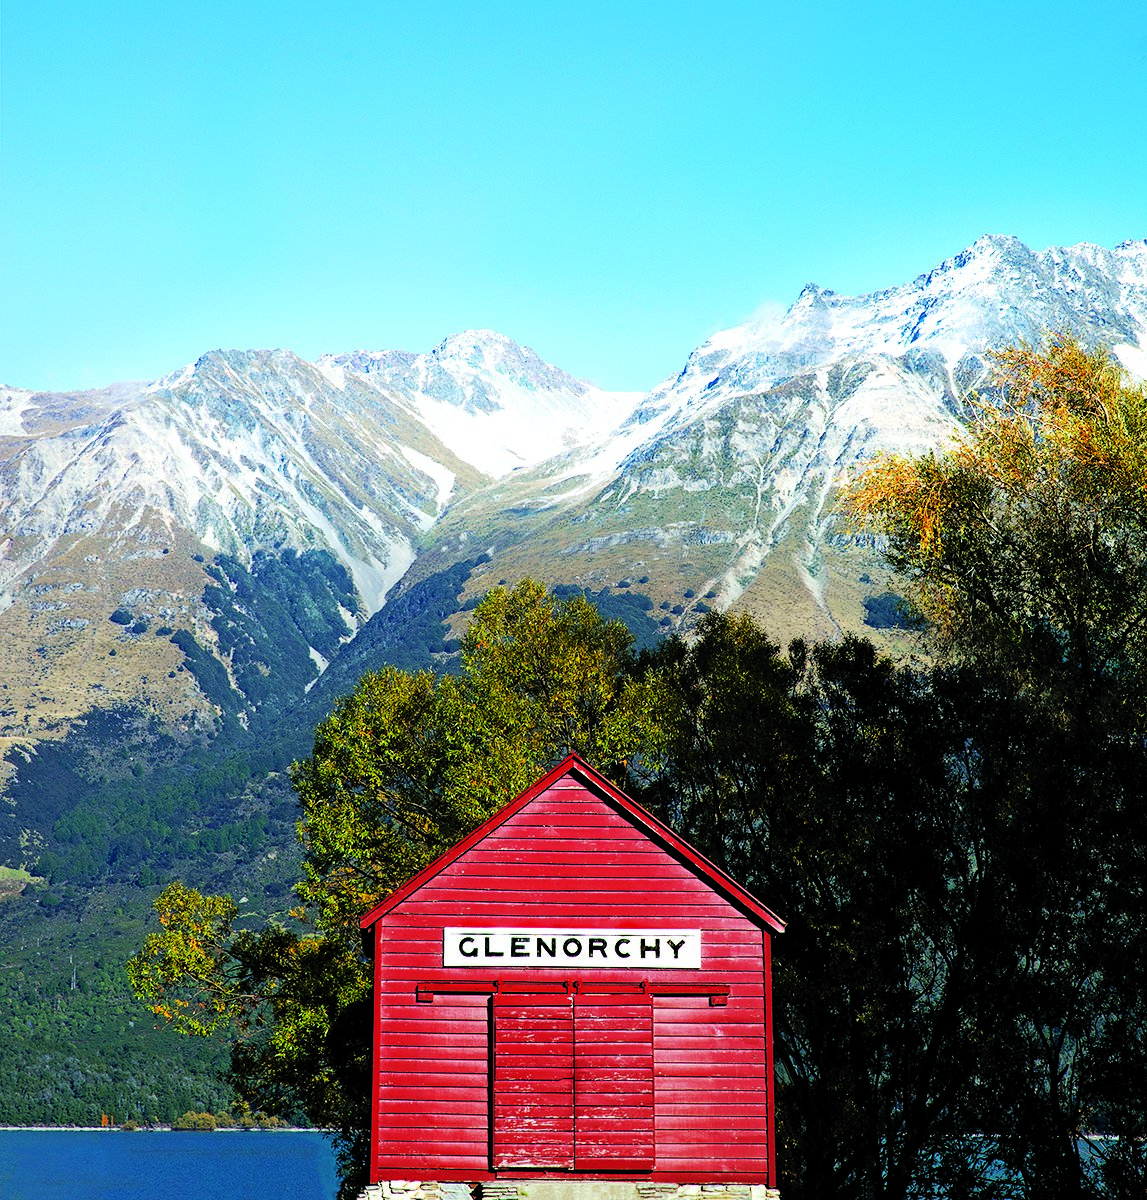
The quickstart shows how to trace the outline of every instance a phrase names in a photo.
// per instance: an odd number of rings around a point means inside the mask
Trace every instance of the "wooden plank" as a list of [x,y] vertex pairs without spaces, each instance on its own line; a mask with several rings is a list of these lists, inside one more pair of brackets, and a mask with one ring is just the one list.
[[488,1041],[486,1031],[471,1032],[468,1025],[464,1030],[435,1030],[430,1035],[425,1031],[415,1031],[400,1027],[384,1030],[379,1043],[381,1047],[398,1050],[416,1048],[428,1051],[433,1048],[441,1047],[464,1048],[472,1049],[479,1048],[485,1053]]
[[[381,1078],[383,1086],[392,1086],[428,1089],[456,1085],[462,1076],[456,1063],[437,1063],[434,1070],[418,1069],[417,1061],[412,1059],[409,1068],[391,1071],[384,1068]],[[481,1070],[481,1078],[484,1084],[486,1077],[485,1063]],[[477,1071],[471,1077],[477,1078]]]
[[764,1138],[766,1133],[766,1122],[763,1111],[754,1116],[746,1115],[741,1111],[718,1115],[709,1111],[702,1115],[684,1116],[666,1114],[658,1105],[658,1119],[659,1133],[677,1132],[688,1134],[688,1138],[675,1140],[687,1140],[695,1134],[718,1133],[725,1131],[735,1132],[746,1137]]
[[688,1067],[698,1064],[711,1066],[715,1076],[725,1076],[730,1068],[747,1071],[751,1063],[753,1072],[763,1077],[764,1071],[763,1053],[758,1061],[754,1062],[742,1051],[717,1045],[699,1049],[667,1049],[663,1051],[659,1044],[657,1061],[660,1068]]
[[425,1131],[428,1121],[438,1122],[440,1116],[444,1124],[472,1126],[476,1122],[485,1127],[489,1106],[486,1094],[467,1101],[456,1100],[446,1101],[436,1093],[434,1097],[423,1096],[419,1099],[396,1100],[392,1096],[380,1097],[382,1101],[380,1108],[386,1116],[381,1119],[403,1121],[407,1116],[421,1122]]
[[482,855],[468,859],[461,873],[441,876],[443,883],[494,874],[498,868],[510,876],[532,865],[576,866],[580,862],[588,879],[617,879],[626,871],[664,881],[668,885],[681,890],[684,895],[700,896],[716,894],[693,875],[677,864],[640,843],[632,843],[630,848],[615,845],[607,851],[554,838],[535,841],[533,846]]
[[[482,1013],[482,1021],[457,1021],[448,1019],[441,1021],[408,1019],[404,1013],[402,1019],[396,1017],[388,1023],[389,1027],[382,1035],[392,1044],[396,1038],[413,1039],[412,1044],[422,1045],[431,1040],[450,1040],[476,1037],[486,1042],[488,1034],[486,1013]],[[414,1012],[437,1009],[436,1002],[433,1007],[420,1005]]]
[[506,824],[483,840],[481,845],[485,847],[546,840],[581,841],[597,837],[621,844],[636,842],[651,844],[645,834],[625,820],[602,821],[595,813],[570,811],[547,813],[535,814],[528,811]]
[[[542,927],[554,907],[569,908],[581,903],[591,908],[610,907],[617,928],[638,924],[630,910],[662,909],[667,915],[666,924],[728,930],[740,933],[740,943],[748,947],[755,944],[754,957],[760,960],[759,943],[745,932],[744,923],[711,895],[699,897],[690,905],[679,905],[669,890],[650,880],[623,897],[610,881],[595,877],[591,880],[584,874],[563,876],[550,890],[536,884],[531,887],[490,876],[480,887],[474,881],[468,889],[436,889],[407,903],[400,922],[397,918],[387,928],[388,938],[400,928],[424,926],[429,929],[436,924],[459,926],[468,913],[533,913],[535,925]],[[631,877],[619,874],[619,880]]]
[[[659,1013],[654,1032],[655,1045],[673,1046],[676,1042],[694,1039],[706,1045],[713,1041],[748,1038],[763,1044],[763,1036],[760,1032],[760,1020],[751,1013],[746,1016],[739,1014],[732,1004],[722,1008],[712,1009],[706,1004],[699,1019],[695,1021],[661,1021]],[[716,1015],[731,1012],[736,1014],[732,1020],[709,1027],[704,1019],[710,1014]],[[662,998],[656,997],[656,1004],[660,1004]]]
[[731,1103],[736,1098],[744,1098],[754,1104],[763,1103],[765,1098],[763,1078],[755,1077],[736,1079],[724,1078],[712,1079],[701,1072],[693,1076],[665,1074],[655,1071],[655,1092],[657,1103],[695,1103],[699,1097],[703,1102],[707,1097],[719,1096],[723,1103]]
[[704,1154],[701,1147],[686,1147],[683,1153],[670,1156],[659,1154],[657,1170],[660,1177],[677,1182],[715,1182],[725,1179],[731,1182],[750,1182],[755,1173],[762,1182],[766,1177],[767,1161],[762,1153],[746,1153],[735,1155]]
[[466,1045],[448,1040],[427,1039],[420,1041],[412,1041],[406,1045],[397,1045],[385,1040],[380,1042],[386,1062],[393,1062],[409,1058],[420,1059],[432,1064],[440,1061],[485,1062],[487,1057],[487,1049],[485,1039],[470,1039],[472,1044]]
[[484,1077],[480,1083],[469,1086],[460,1086],[456,1084],[439,1084],[432,1094],[403,1076],[393,1081],[382,1081],[378,1103],[391,1103],[399,1105],[414,1104],[424,1104],[432,1107],[439,1102],[445,1105],[466,1105],[472,1103],[488,1104],[488,1084]]
[[384,1049],[382,1055],[382,1074],[391,1078],[452,1073],[460,1080],[485,1074],[489,1057],[485,1051],[468,1057],[452,1052],[449,1046],[427,1046],[425,1050],[413,1048]]
[[[486,1121],[484,1112],[478,1115],[477,1119],[471,1119],[468,1114],[440,1113],[434,1109],[434,1126],[436,1130],[450,1131],[450,1139],[464,1141],[468,1135],[484,1141],[486,1137]],[[389,1132],[396,1137],[402,1137],[412,1132],[415,1137],[425,1141],[429,1112],[397,1112],[381,1113],[378,1129]]]
[[[679,860],[666,853],[635,830],[626,831],[621,828],[577,828],[570,825],[517,829],[513,834],[499,839],[489,838],[465,857],[467,862],[487,860],[496,856],[504,857],[520,853],[542,852],[573,855],[580,853],[584,861],[595,861],[600,856],[606,862],[637,853],[649,861],[659,861],[669,868],[684,874],[688,870]],[[461,864],[460,859],[451,869]]]
[[[634,930],[658,928],[670,931],[681,928],[699,929],[711,947],[740,957],[745,972],[751,967],[760,975],[760,949],[735,925],[725,922],[726,912],[718,907],[699,907],[689,912],[676,911],[671,905],[638,893],[632,901],[622,903],[602,892],[583,894],[565,890],[557,900],[533,895],[491,897],[469,896],[464,903],[449,903],[442,899],[430,901],[400,929],[396,929],[384,952],[384,961],[389,961],[393,953],[425,952],[440,955],[443,929],[486,925],[492,928],[514,927],[539,933],[557,927],[554,919],[559,911],[567,911],[573,919],[568,924],[572,927],[604,929],[621,934]],[[650,911],[662,913],[660,920],[649,921]],[[586,917],[579,920],[577,915],[584,909]]]
[[[482,1171],[489,1168],[488,1142],[484,1137],[471,1140],[459,1140],[451,1133],[443,1132],[441,1139],[431,1142],[425,1129],[420,1134],[415,1130],[396,1136],[385,1131],[379,1134],[383,1149],[391,1156],[405,1155],[407,1159],[407,1169],[401,1174],[407,1178],[411,1177],[411,1167],[417,1168],[417,1175],[423,1177],[428,1167],[433,1170],[440,1164],[446,1166],[469,1162]],[[449,1144],[452,1152],[448,1155],[437,1147]]]
[[393,1078],[412,1076],[423,1076],[452,1073],[460,1081],[477,1078],[479,1074],[485,1075],[488,1057],[485,1052],[467,1057],[451,1052],[449,1047],[427,1047],[425,1053],[420,1049],[408,1048],[384,1051],[382,1057],[381,1076]]
[[[409,1022],[413,1028],[423,1021],[436,1028],[444,1027],[447,1022],[473,1023],[477,1027],[485,1028],[487,1024],[489,995],[463,992],[436,996],[433,1008],[416,1005],[411,984],[388,974],[381,999],[385,1015],[392,1019]],[[442,973],[440,949],[433,968],[426,973],[429,978]]]
[[[636,873],[631,863],[624,861],[612,864],[615,869],[599,874],[598,864],[581,857],[582,871],[579,876],[565,872],[531,880],[530,891],[544,890],[552,878],[574,879],[579,891],[595,891],[618,895],[641,891],[649,886],[650,875]],[[497,865],[484,863],[442,877],[426,890],[426,896],[440,894],[459,895],[488,886],[488,881],[505,879],[519,882],[514,872],[507,870],[502,859]],[[678,906],[684,911],[696,903],[713,904],[713,893],[694,879],[671,877],[658,874],[658,880],[672,885]],[[539,856],[543,867],[553,859],[551,855]],[[749,923],[741,918],[747,928]]]
[[498,1053],[497,1069],[496,1098],[510,1092],[548,1091],[564,1096],[569,1090],[568,1061],[553,1063],[547,1058],[523,1055],[514,1057]]
[[647,843],[637,843],[633,849],[623,851],[617,847],[603,848],[589,846],[560,850],[557,845],[503,853],[493,850],[475,849],[467,856],[464,867],[460,864],[439,878],[455,877],[462,872],[468,875],[512,876],[516,867],[542,865],[559,875],[564,867],[575,873],[591,872],[594,878],[608,878],[628,870],[641,870],[649,877],[677,883],[688,876],[683,868]]
[[564,887],[558,898],[537,893],[537,889],[510,897],[505,891],[470,895],[462,907],[455,898],[425,898],[416,903],[410,901],[409,916],[426,915],[428,927],[436,923],[454,926],[482,921],[504,925],[512,924],[516,913],[532,919],[531,924],[542,925],[542,919],[576,917],[583,913],[589,918],[615,917],[619,929],[651,917],[660,917],[667,927],[683,924],[691,916],[690,927],[715,928],[727,911],[718,904],[697,904],[688,915],[672,901],[659,900],[649,895],[623,904],[605,894],[580,896]]
[[[427,1167],[464,1170],[475,1169],[484,1173],[488,1171],[488,1158],[485,1146],[477,1147],[465,1153],[455,1153],[431,1143],[424,1137],[420,1143],[409,1143],[410,1149],[407,1154],[386,1153],[385,1145],[377,1160],[382,1172],[381,1178],[411,1178],[411,1167],[420,1166],[424,1172]],[[427,1177],[416,1172],[415,1177]],[[396,1143],[401,1147],[407,1143]]]
[[[729,996],[729,1003],[719,1014],[711,1012],[706,996],[685,997],[657,996],[655,1010],[655,1036],[663,1030],[668,1035],[672,1036],[687,1028],[702,1030],[711,1022],[719,1020],[720,1028],[737,1028],[742,1027],[761,1028],[761,996],[749,997],[744,982],[738,981],[737,990]],[[752,1006],[746,1002],[751,998],[758,1002]],[[683,1005],[677,1001],[687,1001]]]
[[[578,1040],[579,1054],[583,1049],[591,1054],[595,1046],[604,1046],[613,1049],[618,1045],[618,1035],[625,1035],[629,1029],[629,1018],[624,1015],[609,1020],[596,1023],[590,1027],[578,1029]],[[594,1000],[598,998],[594,993],[579,994],[579,998],[593,996]],[[629,1004],[633,1004],[640,992],[632,998],[626,997]]]
[[759,1034],[748,1034],[738,1037],[723,1031],[711,1033],[707,1036],[673,1036],[662,1034],[655,1039],[659,1057],[669,1061],[671,1057],[681,1053],[721,1051],[731,1051],[759,1056],[762,1066],[764,1062],[764,1037]]
[[715,1123],[714,1127],[707,1129],[703,1128],[684,1131],[677,1131],[671,1142],[673,1149],[670,1153],[683,1153],[688,1146],[700,1155],[707,1155],[713,1147],[725,1158],[725,1152],[735,1147],[746,1147],[760,1150],[763,1158],[765,1151],[766,1131],[764,1127],[744,1128],[728,1127]]
[[705,1091],[692,1094],[698,1098],[705,1100],[703,1117],[698,1115],[699,1107],[696,1099],[687,1103],[666,1097],[659,1088],[655,1098],[655,1104],[658,1122],[671,1122],[675,1125],[679,1120],[708,1122],[736,1118],[758,1122],[763,1129],[767,1118],[767,1108],[763,1101],[755,1102],[749,1098],[737,1098],[735,1102],[725,1103],[714,1102],[712,1093]]

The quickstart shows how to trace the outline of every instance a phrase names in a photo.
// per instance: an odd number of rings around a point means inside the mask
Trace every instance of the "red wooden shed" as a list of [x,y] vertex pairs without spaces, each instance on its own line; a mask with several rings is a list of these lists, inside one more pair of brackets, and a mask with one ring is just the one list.
[[376,964],[371,1180],[623,1179],[688,1183],[755,1183],[775,1187],[770,939],[784,925],[773,913],[575,755],[570,757],[361,919]]

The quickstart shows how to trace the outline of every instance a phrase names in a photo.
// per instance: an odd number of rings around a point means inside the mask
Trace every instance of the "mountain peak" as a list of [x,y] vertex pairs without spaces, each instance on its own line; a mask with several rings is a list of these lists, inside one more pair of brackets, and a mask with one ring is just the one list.
[[981,254],[990,253],[1003,253],[1011,251],[1030,252],[1028,247],[1014,235],[1008,234],[985,234],[976,239],[967,250]]
[[466,330],[446,336],[431,353],[437,356],[464,356],[479,352],[495,351],[502,353],[525,353],[533,356],[533,351],[521,345],[508,336],[493,330],[483,328]]
[[481,328],[450,334],[426,354],[403,351],[363,351],[322,357],[320,364],[340,366],[367,376],[374,384],[405,397],[419,417],[462,460],[496,477],[561,453],[581,441],[615,427],[636,400],[596,388],[543,360],[534,350],[497,331]]
[[501,333],[486,329],[475,329],[449,335],[427,356],[458,379],[475,374],[500,376],[529,389],[585,391],[587,385],[542,359],[534,350]]

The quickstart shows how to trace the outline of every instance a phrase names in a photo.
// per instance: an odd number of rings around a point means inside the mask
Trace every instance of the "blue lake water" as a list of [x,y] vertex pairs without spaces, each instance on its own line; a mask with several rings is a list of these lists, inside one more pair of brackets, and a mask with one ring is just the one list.
[[0,1130],[0,1200],[169,1200],[334,1200],[338,1180],[331,1145],[320,1133],[287,1131],[194,1133]]

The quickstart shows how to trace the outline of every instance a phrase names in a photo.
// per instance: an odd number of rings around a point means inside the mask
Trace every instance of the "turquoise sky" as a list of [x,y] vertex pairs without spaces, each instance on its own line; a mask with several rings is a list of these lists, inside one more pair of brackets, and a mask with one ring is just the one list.
[[5,0],[1,17],[0,382],[60,390],[163,375],[215,347],[287,347],[306,357],[358,348],[427,350],[452,331],[489,326],[528,344],[557,365],[609,388],[644,389],[679,369],[692,346],[768,304],[787,307],[807,280],[851,294],[904,282],[988,232],[1013,233],[1033,247],[1147,237],[1147,4],[1103,2],[817,3],[436,3],[167,0]]

